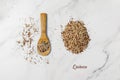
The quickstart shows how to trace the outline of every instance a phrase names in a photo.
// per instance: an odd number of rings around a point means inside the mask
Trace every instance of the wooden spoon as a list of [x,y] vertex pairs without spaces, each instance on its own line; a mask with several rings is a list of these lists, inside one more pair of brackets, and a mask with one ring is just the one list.
[[[46,29],[47,25],[47,14],[46,13],[42,13],[40,14],[41,18],[41,36],[38,42],[37,46],[37,50],[39,54],[43,56],[47,56],[50,52],[51,48],[50,46],[50,42],[48,38],[47,34],[46,30],[47,32],[47,27]],[[41,44],[47,47],[43,47],[42,50],[43,48],[43,52],[39,46],[41,45]],[[46,44],[49,44],[49,47],[48,45],[46,46]],[[45,48],[45,49],[44,50],[44,48]]]

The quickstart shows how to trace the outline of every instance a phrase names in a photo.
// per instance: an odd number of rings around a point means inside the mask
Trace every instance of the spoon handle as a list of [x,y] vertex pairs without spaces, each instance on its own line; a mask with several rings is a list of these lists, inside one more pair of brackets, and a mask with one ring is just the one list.
[[41,31],[42,29],[41,33],[42,31],[41,35],[46,35],[46,31],[47,23],[47,14],[45,13],[41,13]]

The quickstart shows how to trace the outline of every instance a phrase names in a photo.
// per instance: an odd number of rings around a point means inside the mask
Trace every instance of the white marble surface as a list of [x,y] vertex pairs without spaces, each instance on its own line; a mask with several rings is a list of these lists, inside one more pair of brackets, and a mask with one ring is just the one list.
[[[0,80],[120,80],[120,25],[120,0],[0,0]],[[35,65],[25,61],[16,51],[15,49],[16,45],[16,37],[18,33],[20,22],[19,22],[21,18],[25,18],[31,16],[35,18],[37,20],[39,20],[39,14],[42,12],[47,12],[48,14],[48,35],[50,39],[52,46],[52,50],[49,56],[45,57],[50,60],[49,64],[45,64],[45,63]],[[64,29],[59,25],[64,25],[68,22],[70,18],[78,19],[84,21],[88,30],[91,39],[90,43],[88,47],[83,53],[78,55],[74,55],[68,51],[66,51],[61,38],[61,31]],[[82,68],[74,70],[73,67],[74,64],[83,66],[87,66],[86,70]]]

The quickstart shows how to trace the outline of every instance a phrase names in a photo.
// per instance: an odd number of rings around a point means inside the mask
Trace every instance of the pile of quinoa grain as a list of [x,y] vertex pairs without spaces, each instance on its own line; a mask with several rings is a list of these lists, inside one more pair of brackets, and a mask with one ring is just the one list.
[[62,37],[64,44],[64,45],[67,49],[68,50],[75,54],[77,54],[83,52],[83,49],[84,51],[87,47],[90,40],[86,27],[85,27],[83,22],[79,21],[76,21],[73,20],[69,21],[69,22],[65,27],[64,31],[61,32]]
[[41,44],[37,45],[38,48],[40,52],[44,52],[48,50],[50,47],[50,43],[48,42],[43,41]]
[[[43,61],[43,59],[37,52],[37,46],[36,48],[37,41],[36,37],[38,37],[39,33],[39,29],[37,25],[36,24],[38,23],[35,23],[34,18],[30,17],[25,21],[25,22],[22,28],[22,32],[21,30],[20,35],[19,37],[21,38],[17,40],[17,44],[20,50],[22,50],[22,55],[24,56],[25,60],[26,60],[34,64],[41,63],[39,62]],[[47,60],[46,64],[48,62]]]

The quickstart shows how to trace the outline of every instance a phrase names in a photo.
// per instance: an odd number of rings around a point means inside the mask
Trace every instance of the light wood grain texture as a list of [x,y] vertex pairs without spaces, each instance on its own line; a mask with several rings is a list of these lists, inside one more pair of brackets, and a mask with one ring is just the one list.
[[[47,35],[47,14],[46,13],[42,13],[40,14],[41,24],[41,36],[38,42],[37,46],[40,45],[43,41],[47,43],[51,43],[50,42]],[[40,52],[38,46],[37,49],[37,50],[39,54],[43,56],[47,56],[50,52],[51,48],[49,47],[47,51],[43,52]]]

